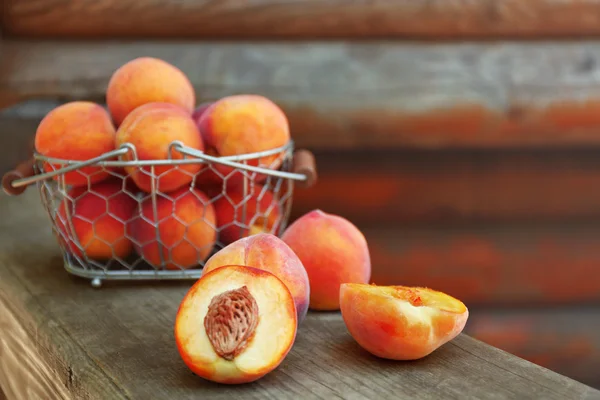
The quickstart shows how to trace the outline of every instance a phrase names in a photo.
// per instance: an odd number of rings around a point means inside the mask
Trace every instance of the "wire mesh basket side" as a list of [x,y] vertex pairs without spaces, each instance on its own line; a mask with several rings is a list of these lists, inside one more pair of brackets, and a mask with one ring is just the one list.
[[[198,278],[208,258],[231,242],[255,233],[264,232],[280,236],[286,228],[292,205],[294,182],[289,178],[225,166],[201,160],[185,160],[180,163],[154,165],[149,162],[143,165],[111,163],[100,163],[84,170],[77,170],[37,182],[40,197],[52,224],[52,230],[63,253],[65,266],[69,272],[84,277],[105,279]],[[268,166],[273,170],[292,171],[293,147],[289,146],[275,155],[268,156]],[[36,174],[63,167],[38,158],[35,165]],[[237,163],[249,166],[260,165],[263,157],[242,157]],[[165,183],[175,176],[188,182],[174,190]],[[150,183],[150,190],[141,190],[139,183],[142,179]],[[200,166],[199,170],[184,167],[187,165]]]

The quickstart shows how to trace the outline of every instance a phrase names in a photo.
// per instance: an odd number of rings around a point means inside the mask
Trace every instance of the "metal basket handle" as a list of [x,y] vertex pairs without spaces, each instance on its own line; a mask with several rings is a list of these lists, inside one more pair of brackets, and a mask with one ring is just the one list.
[[[177,150],[183,154],[206,161],[254,172],[295,180],[304,188],[308,188],[316,183],[317,179],[316,165],[314,156],[309,150],[298,150],[293,153],[292,172],[279,171],[266,168],[252,166],[229,160],[225,157],[213,157],[202,152],[185,146],[179,142],[173,142],[170,147]],[[36,175],[34,170],[35,156],[21,163],[14,169],[4,174],[2,181],[3,190],[10,195],[21,195],[28,186],[39,181],[50,179],[56,176],[105,161],[125,154],[131,150],[135,156],[135,150],[131,144],[125,143],[120,148],[91,159],[85,161],[73,163],[56,170]]]

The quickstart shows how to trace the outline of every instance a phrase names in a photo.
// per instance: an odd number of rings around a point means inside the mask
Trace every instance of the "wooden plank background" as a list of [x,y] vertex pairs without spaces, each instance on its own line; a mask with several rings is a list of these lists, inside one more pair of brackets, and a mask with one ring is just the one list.
[[167,60],[182,69],[190,78],[195,87],[199,102],[241,92],[264,94],[280,104],[288,116],[298,145],[321,149],[456,148],[533,148],[593,146],[600,144],[600,43],[596,42],[522,42],[429,44],[405,42],[299,42],[291,46],[285,43],[200,42],[104,41],[87,42],[7,40],[2,45],[3,60],[0,70],[0,106],[29,99],[47,98],[64,100],[83,99],[103,101],[108,80],[116,68],[135,57],[151,55]]
[[376,38],[425,38],[446,39],[450,38],[549,37],[596,35],[600,34],[600,12],[595,0],[477,0],[435,0],[425,1],[403,0],[362,0],[349,2],[342,0],[248,0],[243,2],[234,0],[165,0],[158,2],[145,2],[134,0],[82,0],[75,2],[64,0],[11,0],[6,3],[3,22],[8,34],[39,37],[145,37],[243,38],[351,38],[355,39]]
[[600,338],[598,332],[600,326],[599,307],[578,306],[574,307],[547,307],[543,309],[522,308],[518,309],[471,309],[474,318],[470,318],[466,331],[470,334],[489,344],[496,346],[512,354],[518,354],[523,358],[558,372],[577,377],[578,380],[596,387],[600,387]]

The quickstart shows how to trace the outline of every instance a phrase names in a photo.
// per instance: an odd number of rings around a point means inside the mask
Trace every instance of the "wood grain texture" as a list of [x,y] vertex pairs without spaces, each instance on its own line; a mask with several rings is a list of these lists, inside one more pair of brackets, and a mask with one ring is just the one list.
[[165,37],[308,38],[374,38],[379,37],[448,38],[580,36],[600,34],[600,12],[594,0],[567,0],[563,1],[541,0],[482,0],[478,1],[460,0],[398,0],[394,1],[376,0],[347,1],[335,0],[290,0],[286,1],[262,0],[239,1],[231,0],[210,1],[206,0],[166,0],[159,2],[127,0],[88,0],[73,2],[66,0],[13,0],[8,2],[4,23],[9,34],[42,37]]
[[539,225],[529,224],[497,225],[485,224],[467,227],[379,228],[361,228],[368,242],[373,264],[372,281],[378,284],[400,284],[432,287],[460,298],[473,305],[530,307],[600,302],[600,273],[597,267],[600,262],[600,230],[596,221],[583,224],[559,224]]
[[30,41],[5,41],[0,69],[0,107],[29,99],[43,98],[64,100],[83,99],[103,101],[109,77],[121,65],[138,56],[153,56],[161,58],[181,68],[194,84],[199,102],[242,92],[263,94],[277,102],[288,115],[294,137],[300,145],[316,149],[463,148],[598,146],[600,142],[600,44],[596,42],[457,43],[431,44],[382,41],[368,42],[300,42],[293,45],[282,43],[199,42],[103,41],[84,42]]
[[70,391],[85,391],[88,398],[161,398],[182,399],[186,398],[245,399],[272,397],[280,399],[313,398],[349,398],[432,399],[497,398],[600,399],[600,391],[540,367],[462,335],[426,359],[410,363],[386,362],[365,354],[349,336],[337,313],[311,313],[301,328],[291,353],[277,370],[253,384],[240,386],[220,386],[206,382],[190,373],[179,358],[173,339],[172,327],[178,304],[190,283],[134,284],[108,284],[100,290],[91,289],[88,282],[69,278],[63,270],[57,247],[48,229],[42,229],[47,219],[33,190],[17,198],[0,197],[0,289],[14,305],[27,310],[20,317],[23,324],[26,319],[36,321],[35,330],[28,332],[41,349],[44,342],[51,350],[40,356],[51,364],[66,366]]
[[524,222],[600,218],[600,163],[595,150],[581,150],[574,151],[432,151],[317,152],[316,157],[319,173],[319,182],[309,189],[295,191],[293,218],[297,217],[315,208],[342,215],[363,226],[396,226],[477,222]]
[[530,361],[594,386],[600,387],[600,311],[597,306],[575,306],[573,307],[547,307],[543,309],[472,309],[472,318],[466,329],[467,333],[480,340]]

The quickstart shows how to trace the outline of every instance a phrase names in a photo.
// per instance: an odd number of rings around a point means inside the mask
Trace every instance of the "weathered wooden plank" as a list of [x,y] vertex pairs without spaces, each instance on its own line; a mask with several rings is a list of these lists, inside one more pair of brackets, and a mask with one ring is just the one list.
[[483,305],[544,306],[600,302],[600,272],[597,267],[600,263],[600,229],[595,222],[575,224],[530,225],[526,224],[498,225],[483,224],[469,227],[375,228],[360,227],[368,241],[373,267],[372,281],[378,284],[400,284],[429,286],[462,298],[470,305]]
[[473,314],[477,316],[467,325],[466,332],[476,338],[518,356],[591,385],[600,386],[600,324],[600,313],[597,306],[577,306],[567,308],[521,309],[503,309],[497,310],[481,309],[473,310]]
[[437,0],[355,1],[351,2],[336,0],[289,0],[283,3],[272,0],[254,0],[241,2],[232,0],[208,1],[166,1],[156,2],[125,0],[86,0],[75,3],[65,0],[54,1],[42,0],[12,0],[8,4],[4,21],[9,33],[15,35],[73,37],[233,37],[245,39],[249,37],[306,38],[364,38],[385,37],[438,38],[578,36],[599,34],[600,13],[594,0],[569,0],[565,1],[537,0],[522,1],[514,0]]
[[474,221],[498,222],[600,218],[600,162],[595,151],[581,149],[577,151],[551,151],[543,152],[521,151],[428,151],[351,152],[347,153],[317,152],[316,157],[319,170],[319,180],[315,186],[295,192],[293,216],[296,217],[316,208],[343,215],[361,225],[447,223]]
[[92,42],[6,41],[0,66],[0,98],[3,104],[40,97],[65,100],[82,98],[103,101],[108,79],[115,69],[136,56],[149,55],[162,58],[180,67],[190,78],[196,88],[199,102],[241,92],[259,93],[270,97],[283,107],[289,117],[295,137],[302,146],[335,149],[374,149],[401,147],[437,148],[444,147],[472,147],[485,148],[508,147],[597,146],[600,142],[600,44],[596,42],[458,43],[433,44],[380,41],[364,43],[332,42],[302,42],[290,46],[284,43],[186,42],[136,42],[96,41]]
[[[384,362],[366,354],[351,340],[338,313],[311,313],[302,326],[293,349],[282,365],[275,371],[254,384],[238,386],[222,386],[207,383],[189,372],[179,358],[172,336],[173,321],[178,304],[190,283],[134,284],[110,284],[97,291],[86,282],[68,278],[62,270],[56,247],[48,229],[42,229],[47,219],[32,190],[17,198],[0,197],[0,288],[14,304],[25,310],[16,316],[37,321],[37,330],[30,338],[52,344],[53,355],[38,355],[49,362],[60,360],[71,369],[71,386],[84,388],[90,398],[198,398],[246,399],[272,397],[281,399],[333,397],[415,399],[448,398],[502,398],[589,399],[600,398],[599,391],[518,358],[463,335],[425,359],[409,363]],[[111,384],[99,386],[100,381],[89,378],[94,373]],[[105,386],[119,388],[108,396]]]

